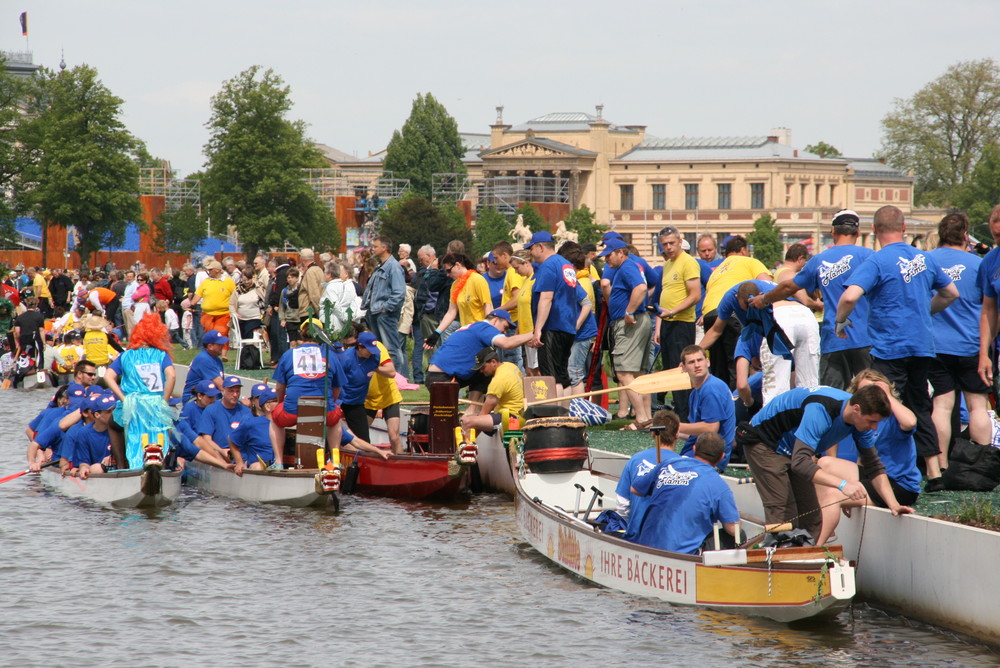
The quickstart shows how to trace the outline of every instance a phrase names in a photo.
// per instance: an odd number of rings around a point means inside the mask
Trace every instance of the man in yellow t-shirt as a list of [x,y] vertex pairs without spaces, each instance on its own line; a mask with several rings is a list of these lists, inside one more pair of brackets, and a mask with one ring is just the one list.
[[[516,306],[518,334],[533,333],[534,325],[531,311],[532,291],[534,281],[532,261],[528,250],[519,250],[512,257],[512,267],[523,280],[516,299]],[[524,347],[524,367],[528,375],[537,375],[538,363],[537,348]]]
[[[403,452],[400,436],[400,407],[402,396],[395,378],[390,378],[374,372],[371,378],[365,404],[369,426],[373,422],[378,411],[382,410],[382,417],[386,423],[390,442],[394,455]],[[380,352],[380,366],[392,360],[388,350],[380,341],[374,341]]]
[[[747,280],[772,280],[771,273],[761,262],[749,256],[749,250],[745,238],[741,236],[730,236],[725,242],[723,252],[725,259],[713,272],[706,286],[702,323],[706,332],[716,323],[718,306],[723,297],[729,289]],[[742,328],[737,319],[733,316],[726,324],[724,331],[709,349],[712,374],[718,377],[734,388],[735,384],[735,348]]]
[[491,378],[482,407],[471,406],[460,422],[467,435],[470,429],[474,429],[478,432],[492,435],[501,424],[503,411],[507,411],[511,417],[520,415],[524,408],[523,377],[517,366],[509,362],[501,362],[495,348],[484,348],[477,353],[474,369]]
[[[206,266],[209,275],[198,287],[190,301],[192,307],[199,303],[202,304],[201,324],[204,331],[215,330],[223,337],[228,337],[230,317],[229,304],[231,296],[237,287],[231,278],[224,273],[220,262],[212,260]],[[228,343],[223,350],[223,362],[227,361]]]
[[[654,329],[654,343],[660,347],[664,369],[677,368],[681,363],[681,351],[686,347],[695,343],[695,306],[701,298],[700,264],[682,249],[682,237],[676,228],[667,225],[658,234],[664,260],[659,308],[660,326]],[[689,391],[674,391],[672,405],[683,423],[687,421]]]

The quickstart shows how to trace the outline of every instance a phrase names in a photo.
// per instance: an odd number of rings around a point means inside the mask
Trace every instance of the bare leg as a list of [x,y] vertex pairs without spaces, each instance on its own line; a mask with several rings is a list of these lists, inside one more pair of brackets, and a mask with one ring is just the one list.
[[[992,423],[987,411],[987,396],[983,394],[965,393],[970,422],[969,429],[971,439],[977,443],[987,445],[992,444]],[[945,453],[943,466],[947,467],[947,457]]]
[[933,407],[932,414],[932,419],[937,435],[940,452],[937,456],[939,467],[947,467],[948,448],[950,443],[952,432],[952,412],[954,407],[956,392],[953,391],[934,395],[932,402]]
[[111,451],[117,468],[123,470],[131,467],[127,459],[125,446],[124,433],[116,431],[115,429],[107,429],[111,443]]
[[[851,502],[840,490],[824,485],[815,485],[817,497],[821,508],[822,526],[815,545],[823,545],[833,534],[840,520],[842,507],[851,507],[864,504],[860,502]],[[821,457],[817,462],[823,471],[852,482],[857,482],[859,478],[859,471],[857,465],[852,462],[831,457]]]

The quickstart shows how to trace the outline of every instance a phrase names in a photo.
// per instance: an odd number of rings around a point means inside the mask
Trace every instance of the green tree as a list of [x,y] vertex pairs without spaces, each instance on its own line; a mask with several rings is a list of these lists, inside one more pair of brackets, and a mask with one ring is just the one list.
[[446,212],[433,206],[429,200],[415,194],[391,201],[381,213],[381,233],[390,237],[394,243],[406,242],[412,246],[414,251],[424,244],[431,244],[440,256],[444,254],[445,248],[450,241],[457,239],[463,241],[469,249],[472,239],[461,212],[455,207],[449,206]]
[[843,154],[835,147],[820,140],[817,144],[811,145],[807,145],[804,150],[807,152],[817,155],[822,158],[833,157],[839,157]]
[[164,211],[154,228],[154,246],[158,251],[191,254],[207,237],[207,222],[196,207],[192,203],[188,202],[174,210]]
[[408,179],[414,193],[429,200],[432,194],[432,174],[437,173],[447,173],[466,174],[466,167],[462,161],[465,151],[458,133],[457,122],[431,94],[422,95],[418,94],[412,105],[411,112],[402,129],[394,131],[386,151],[383,168],[392,172],[394,177]]
[[992,58],[975,61],[959,62],[915,93],[911,98],[895,100],[893,109],[882,119],[883,139],[879,156],[896,168],[913,171],[915,175],[915,203],[946,206],[954,203],[960,187],[970,175],[983,148],[1000,137],[1000,66]]
[[780,236],[782,230],[776,225],[776,220],[769,215],[764,215],[754,220],[754,231],[747,235],[747,243],[753,247],[753,257],[759,260],[770,270],[783,260],[784,251]]
[[512,228],[510,223],[505,216],[492,207],[486,207],[479,212],[476,219],[475,234],[473,245],[473,250],[475,257],[481,257],[492,249],[497,242],[504,241],[511,241],[510,232]]
[[567,230],[578,232],[578,243],[597,243],[609,227],[595,223],[596,214],[588,208],[586,204],[584,204],[569,213],[564,220]]
[[547,231],[551,231],[552,227],[541,215],[531,204],[526,202],[520,205],[515,214],[515,220],[517,215],[522,215],[524,223],[532,232]]
[[979,240],[989,240],[991,236],[988,227],[988,219],[993,208],[1000,199],[1000,146],[995,142],[986,145],[969,178],[957,192],[955,205],[967,213],[972,227],[971,232]]
[[13,191],[19,171],[16,155],[16,126],[20,117],[19,106],[24,94],[24,87],[19,80],[7,73],[2,52],[0,52],[0,240],[11,241],[15,235],[15,224],[16,212],[13,199],[7,194]]
[[207,164],[202,185],[202,199],[213,228],[220,229],[227,225],[234,225],[245,250],[250,256],[263,248],[282,247],[286,241],[296,246],[311,246],[336,250],[339,246],[339,234],[334,224],[333,215],[303,178],[302,168],[323,166],[322,157],[305,135],[305,124],[301,121],[290,121],[285,118],[291,107],[290,89],[274,71],[254,66],[227,81],[212,99],[212,115],[207,125],[211,136],[204,148]]
[[130,221],[145,230],[137,194],[139,172],[134,153],[139,143],[125,127],[120,118],[123,100],[112,94],[99,79],[95,68],[84,65],[57,73],[40,68],[30,85],[27,113],[17,131],[19,160],[22,169],[17,193],[19,206],[42,222],[43,230],[49,225],[75,226],[79,239],[77,250],[84,264],[94,252],[104,247],[123,244],[127,225]]

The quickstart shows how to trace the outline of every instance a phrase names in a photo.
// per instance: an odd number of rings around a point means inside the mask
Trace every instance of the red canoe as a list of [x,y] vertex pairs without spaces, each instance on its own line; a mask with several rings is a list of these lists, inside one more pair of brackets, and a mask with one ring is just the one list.
[[341,451],[342,464],[347,468],[357,456],[359,471],[354,493],[385,497],[424,500],[449,501],[468,491],[470,467],[457,462],[454,454],[397,454],[384,459],[368,452],[350,453]]

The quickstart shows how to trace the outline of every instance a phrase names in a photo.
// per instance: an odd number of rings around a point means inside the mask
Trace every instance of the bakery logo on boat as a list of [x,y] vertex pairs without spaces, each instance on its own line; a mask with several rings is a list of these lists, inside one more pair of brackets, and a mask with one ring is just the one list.
[[580,558],[581,554],[579,541],[576,537],[571,529],[560,527],[558,530],[558,561],[567,567],[578,571],[580,568]]
[[686,486],[690,484],[690,481],[698,477],[697,473],[693,471],[687,472],[676,471],[673,466],[668,464],[667,467],[661,470],[658,476],[656,486],[657,489],[663,486]]

